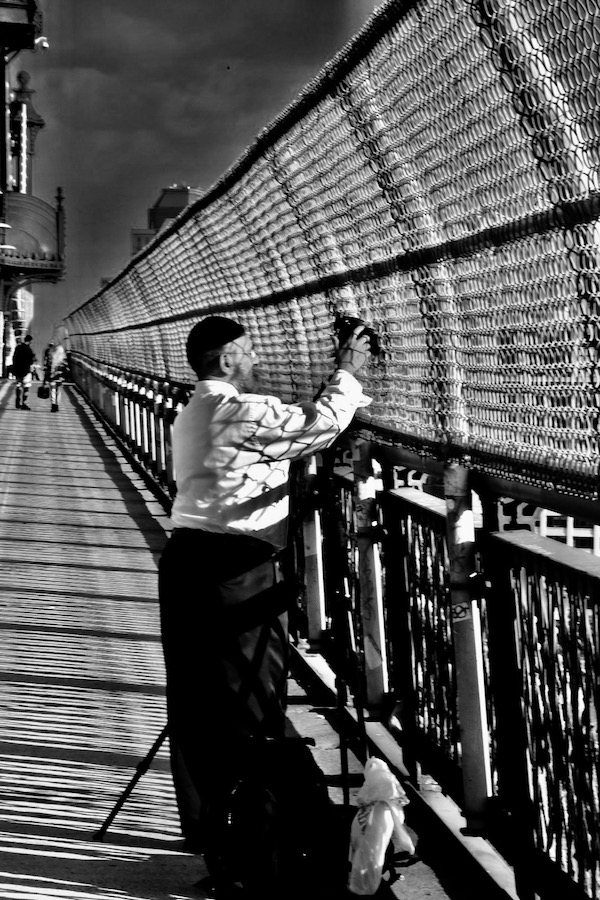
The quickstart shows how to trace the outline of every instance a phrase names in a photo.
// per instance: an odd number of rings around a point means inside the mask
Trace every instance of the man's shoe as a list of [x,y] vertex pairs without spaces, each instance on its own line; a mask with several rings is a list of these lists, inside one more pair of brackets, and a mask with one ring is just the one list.
[[58,412],[59,410],[59,406],[56,404],[52,404],[51,408],[51,412]]
[[32,408],[25,403],[24,403],[21,405],[21,409],[30,411],[31,409]]
[[18,409],[22,409],[20,401],[15,403],[15,408]]

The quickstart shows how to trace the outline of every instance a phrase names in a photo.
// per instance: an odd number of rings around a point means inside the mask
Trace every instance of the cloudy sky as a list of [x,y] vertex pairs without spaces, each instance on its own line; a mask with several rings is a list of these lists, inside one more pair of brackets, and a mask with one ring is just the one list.
[[65,312],[80,305],[99,289],[101,277],[114,277],[129,259],[130,228],[146,226],[146,210],[158,197],[162,188],[178,182],[207,189],[235,162],[263,128],[289,104],[330,58],[358,31],[383,0],[101,0],[37,0],[44,17],[44,31],[50,46],[45,52],[22,52],[9,67],[13,84],[20,69],[30,72],[35,106],[47,124],[38,137],[34,174],[34,193],[53,203],[58,184],[65,190],[67,220],[67,277],[56,286],[36,288],[36,315],[33,328],[41,340]]

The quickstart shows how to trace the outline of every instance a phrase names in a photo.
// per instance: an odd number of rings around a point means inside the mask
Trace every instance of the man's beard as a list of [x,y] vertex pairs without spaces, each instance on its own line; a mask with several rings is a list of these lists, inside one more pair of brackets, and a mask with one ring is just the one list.
[[247,372],[243,373],[238,369],[232,378],[232,382],[240,393],[255,393],[260,390],[261,382],[260,372],[254,369]]

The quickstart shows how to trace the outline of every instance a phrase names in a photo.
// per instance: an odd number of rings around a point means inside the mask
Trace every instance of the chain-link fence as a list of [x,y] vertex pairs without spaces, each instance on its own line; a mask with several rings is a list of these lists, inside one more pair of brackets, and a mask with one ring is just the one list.
[[359,34],[206,195],[189,207],[107,286],[66,319],[74,353],[151,376],[185,382],[192,378],[184,359],[184,340],[193,322],[206,313],[225,311],[244,323],[260,354],[266,389],[286,399],[311,396],[331,367],[334,315],[340,311],[365,318],[381,335],[382,350],[367,374],[373,401],[361,420],[381,438],[438,454],[457,451],[479,469],[595,498],[598,461],[599,217],[599,103],[600,3],[593,0],[424,0],[410,3],[393,0],[382,7]]

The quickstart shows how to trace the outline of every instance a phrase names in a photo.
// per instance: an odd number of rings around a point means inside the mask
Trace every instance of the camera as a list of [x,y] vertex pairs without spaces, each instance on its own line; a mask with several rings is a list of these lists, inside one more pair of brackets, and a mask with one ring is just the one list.
[[353,332],[359,327],[364,327],[364,334],[370,339],[370,352],[374,355],[379,355],[381,349],[378,336],[375,331],[360,318],[341,314],[337,314],[334,324],[334,329],[341,347],[348,339]]

